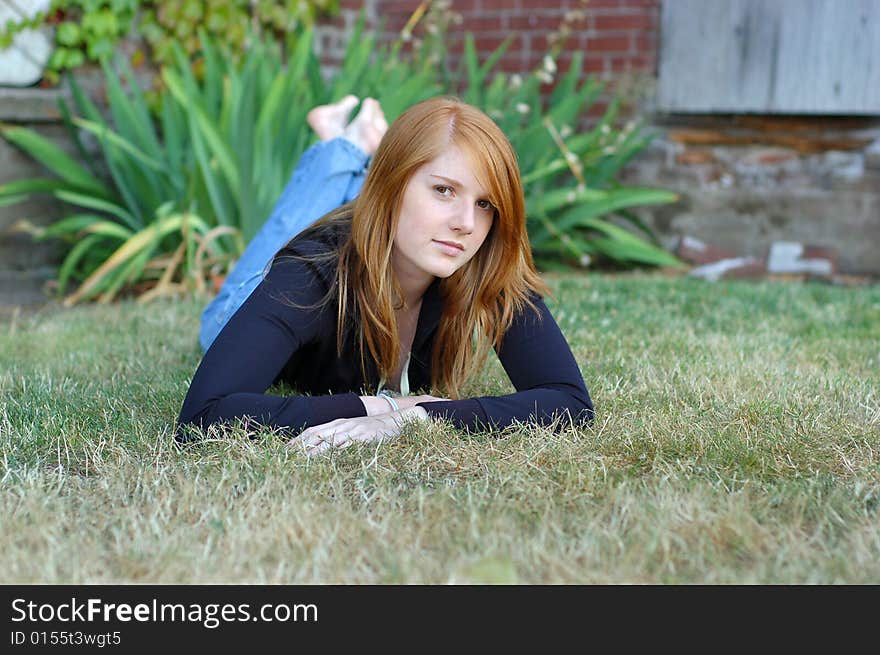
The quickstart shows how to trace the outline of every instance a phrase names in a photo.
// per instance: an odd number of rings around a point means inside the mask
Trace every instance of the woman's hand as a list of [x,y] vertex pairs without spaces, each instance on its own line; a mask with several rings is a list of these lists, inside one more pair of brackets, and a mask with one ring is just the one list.
[[425,408],[413,406],[399,411],[389,412],[382,415],[339,419],[309,428],[287,442],[286,447],[301,450],[310,456],[323,453],[332,448],[345,448],[357,442],[369,442],[389,440],[398,437],[402,427],[407,420],[430,420]]
[[[366,410],[368,417],[378,416],[390,413],[393,411],[389,402],[382,397],[374,396],[359,396]],[[429,395],[418,395],[414,396],[403,396],[394,398],[400,410],[407,409],[416,406],[419,402],[442,401],[446,401],[450,399],[436,397]]]

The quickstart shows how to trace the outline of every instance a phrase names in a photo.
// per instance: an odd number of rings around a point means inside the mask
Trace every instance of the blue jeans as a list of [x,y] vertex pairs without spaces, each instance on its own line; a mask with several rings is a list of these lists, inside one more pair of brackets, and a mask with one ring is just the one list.
[[201,317],[200,342],[203,352],[207,350],[229,320],[259,284],[276,253],[295,236],[327,213],[354,199],[361,189],[370,157],[347,139],[337,138],[330,141],[316,143],[303,154],[271,215],[248,245],[241,257],[225,280],[217,296],[208,304]]

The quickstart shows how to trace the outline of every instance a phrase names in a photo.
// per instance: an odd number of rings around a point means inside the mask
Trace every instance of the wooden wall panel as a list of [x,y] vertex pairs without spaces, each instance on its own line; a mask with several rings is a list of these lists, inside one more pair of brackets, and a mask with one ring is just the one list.
[[671,112],[825,114],[880,114],[880,0],[662,0],[658,109]]

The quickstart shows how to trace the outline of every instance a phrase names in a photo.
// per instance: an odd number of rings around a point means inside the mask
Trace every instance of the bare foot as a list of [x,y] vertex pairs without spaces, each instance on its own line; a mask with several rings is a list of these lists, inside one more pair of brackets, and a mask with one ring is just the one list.
[[388,124],[378,101],[372,98],[365,98],[362,104],[361,109],[355,119],[346,127],[342,136],[356,145],[369,155],[375,154],[381,140],[388,128]]
[[322,141],[326,141],[343,136],[350,113],[358,103],[358,98],[353,95],[348,95],[336,103],[318,106],[309,111],[307,118],[307,122],[317,134]]

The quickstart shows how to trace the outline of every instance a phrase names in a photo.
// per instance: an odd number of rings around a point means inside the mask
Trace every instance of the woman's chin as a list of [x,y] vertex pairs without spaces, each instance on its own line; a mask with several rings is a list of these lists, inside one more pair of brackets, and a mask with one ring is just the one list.
[[434,267],[428,272],[435,277],[443,279],[450,277],[459,270],[460,266],[454,265],[443,265],[441,264]]

